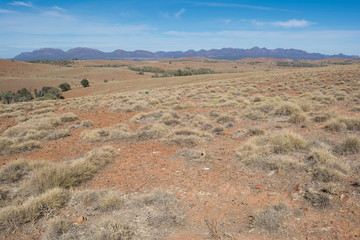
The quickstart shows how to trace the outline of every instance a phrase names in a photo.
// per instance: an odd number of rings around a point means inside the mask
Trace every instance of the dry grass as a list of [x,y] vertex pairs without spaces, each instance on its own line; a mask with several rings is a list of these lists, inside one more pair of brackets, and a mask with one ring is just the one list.
[[159,110],[157,111],[152,112],[148,113],[141,113],[134,116],[130,121],[130,122],[135,123],[145,123],[158,122],[160,118],[162,123],[163,122],[167,125],[171,125],[174,120],[176,121],[177,120],[180,118],[178,114],[174,111]]
[[148,124],[138,129],[135,134],[132,135],[131,138],[132,139],[136,141],[143,141],[155,139],[159,139],[167,135],[168,135],[169,131],[167,126],[163,124],[159,123],[150,123],[152,124]]
[[[71,210],[90,217],[84,226],[79,226],[57,218],[49,222],[45,235],[49,238],[54,239],[150,239],[162,239],[167,235],[172,232],[174,228],[182,225],[184,221],[184,213],[183,208],[177,199],[171,193],[155,191],[139,194],[125,195],[118,192],[103,191],[80,191],[73,194],[68,205]],[[110,199],[114,197],[120,201],[111,201],[110,205],[103,199]],[[112,206],[105,208],[102,206]]]
[[360,131],[360,119],[352,118],[336,118],[338,119],[333,119],[325,123],[325,124],[324,128],[327,130],[337,132],[348,130],[351,131]]
[[304,163],[303,163],[296,158],[288,154],[292,152],[299,151],[306,149],[308,145],[307,141],[297,134],[290,132],[280,132],[280,133],[273,135],[258,136],[253,138],[243,145],[237,150],[236,156],[246,165],[263,169],[278,170],[282,170],[287,171],[304,169],[305,167]]
[[175,154],[184,158],[188,161],[203,162],[207,162],[211,158],[209,154],[206,151],[202,150],[196,150],[184,148],[180,150]]
[[327,168],[336,170],[341,172],[345,174],[349,173],[351,170],[350,166],[333,155],[329,148],[313,148],[310,153],[310,157],[307,159],[310,160],[315,161],[316,164]]
[[288,116],[293,114],[296,113],[302,112],[301,108],[296,104],[295,103],[287,102],[283,102],[279,104],[274,111],[275,116],[276,115],[283,116]]
[[66,113],[60,116],[60,118],[61,122],[72,122],[78,119],[78,116],[74,113]]
[[32,150],[32,149],[40,148],[41,144],[37,141],[45,140],[54,140],[67,137],[71,135],[70,131],[66,129],[58,129],[56,128],[66,122],[70,122],[78,118],[75,114],[69,113],[58,116],[52,113],[50,115],[46,113],[46,115],[40,114],[30,118],[26,117],[23,119],[19,119],[18,124],[8,129],[4,132],[0,138],[0,155],[9,155]]
[[82,140],[89,142],[110,141],[116,141],[126,140],[131,136],[131,132],[129,128],[125,125],[123,124],[119,124],[114,126],[100,129],[91,130],[83,131],[81,135]]
[[17,182],[21,180],[26,176],[34,169],[37,168],[43,164],[41,163],[37,163],[25,160],[21,159],[23,160],[17,160],[12,162],[8,164],[4,167],[0,169],[0,183],[6,183],[8,184]]
[[360,140],[358,137],[354,136],[348,136],[338,145],[336,146],[335,151],[340,154],[347,155],[356,154],[360,152]]
[[47,216],[53,215],[55,211],[59,209],[68,201],[69,197],[69,192],[63,189],[59,188],[55,188],[46,192],[39,196],[35,197],[31,197],[22,204],[23,205],[17,206],[11,205],[0,209],[0,229],[3,231],[10,232],[18,229],[22,225],[26,223],[33,222],[46,215]]
[[115,158],[116,154],[113,149],[106,147],[101,148],[93,150],[88,154],[82,158],[73,161],[60,163],[47,164],[36,170],[30,175],[28,180],[24,187],[24,191],[32,193],[41,193],[45,191],[56,187],[69,188],[75,187],[88,180],[92,178],[99,170],[105,166]]
[[3,155],[10,155],[19,153],[32,150],[41,148],[41,145],[39,141],[30,140],[22,142],[20,142],[16,139],[14,140],[11,138],[4,137],[0,137],[0,156]]
[[274,233],[274,232],[278,232],[279,230],[282,226],[285,219],[289,214],[289,209],[287,205],[285,204],[280,203],[279,205],[272,206],[257,214],[253,217],[251,223],[251,227],[256,229],[259,231],[267,230],[266,231]]
[[300,112],[296,112],[292,114],[291,115],[289,119],[289,122],[296,124],[302,124],[306,123],[307,118],[305,114]]

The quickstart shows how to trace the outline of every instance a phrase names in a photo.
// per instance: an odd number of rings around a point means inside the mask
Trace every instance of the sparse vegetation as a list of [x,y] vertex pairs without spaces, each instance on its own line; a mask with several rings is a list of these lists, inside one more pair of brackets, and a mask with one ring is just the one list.
[[26,62],[32,63],[36,63],[47,64],[63,66],[70,67],[74,64],[74,61],[73,60],[63,59],[60,59],[56,60],[30,60]]
[[[358,105],[360,101],[358,78],[359,70],[357,60],[350,60],[351,65],[334,65],[332,59],[324,61],[300,61],[326,66],[322,68],[295,69],[276,66],[276,60],[266,59],[249,64],[249,60],[211,62],[201,59],[181,59],[146,62],[110,61],[77,61],[70,70],[62,67],[27,64],[18,72],[1,72],[0,77],[7,84],[6,79],[45,79],[51,87],[67,82],[77,88],[67,94],[69,98],[64,100],[20,102],[11,97],[10,104],[0,104],[0,196],[0,239],[22,238],[51,239],[163,239],[175,237],[185,238],[189,237],[226,239],[245,238],[330,238],[352,239],[357,230],[356,202],[359,198],[359,132]],[[141,69],[159,71],[158,76],[169,71],[181,75],[192,69],[208,68],[225,73],[217,75],[180,77],[175,79],[154,79]],[[90,89],[79,88],[76,78],[93,79],[95,88]],[[23,97],[34,87],[45,86],[40,82],[30,86],[24,83]],[[126,67],[132,64],[145,75],[139,76]],[[35,93],[40,100],[50,87]],[[183,204],[190,215],[184,222]],[[50,193],[59,198],[57,203],[50,197],[43,197]],[[333,213],[347,216],[339,220]],[[84,71],[84,64],[97,64],[93,68],[89,65]]]

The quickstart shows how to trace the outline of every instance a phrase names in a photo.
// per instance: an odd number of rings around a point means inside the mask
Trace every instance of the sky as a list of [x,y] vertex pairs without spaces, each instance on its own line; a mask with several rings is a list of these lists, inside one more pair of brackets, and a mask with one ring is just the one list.
[[360,55],[360,0],[264,0],[212,1],[208,0],[188,1],[184,0],[166,1],[134,0],[128,1],[116,0],[52,0],[12,1],[0,0],[0,58],[11,58],[20,53],[48,47],[66,50],[77,47],[87,47],[109,52],[119,49],[130,51],[136,50],[163,51],[179,51],[208,49],[217,49],[229,47],[246,49],[256,46],[270,49],[283,48],[292,48],[326,54],[337,54]]

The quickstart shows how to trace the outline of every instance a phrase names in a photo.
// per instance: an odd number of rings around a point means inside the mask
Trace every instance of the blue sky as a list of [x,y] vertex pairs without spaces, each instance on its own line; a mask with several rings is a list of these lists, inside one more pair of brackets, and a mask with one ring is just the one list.
[[144,1],[140,0],[124,1],[105,0],[101,1],[68,0],[53,0],[12,1],[0,0],[0,58],[10,58],[24,51],[32,51],[36,49],[47,47],[58,48],[65,50],[76,47],[88,47],[110,52],[117,49],[132,50],[140,49],[153,51],[186,50],[192,49],[196,50],[228,47],[239,48],[250,48],[256,46],[273,49],[278,48],[295,48],[313,52],[332,54],[342,53],[356,55],[360,55],[360,0],[309,0],[285,1],[279,0],[209,1],[179,1]]

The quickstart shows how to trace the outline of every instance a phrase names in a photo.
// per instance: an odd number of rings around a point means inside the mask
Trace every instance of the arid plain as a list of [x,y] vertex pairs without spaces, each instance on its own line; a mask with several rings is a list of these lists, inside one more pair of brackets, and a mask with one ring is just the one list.
[[[95,60],[91,61],[75,61],[68,66],[0,60],[0,91],[14,91],[24,87],[32,90],[47,86],[56,87],[65,82],[71,84],[71,90],[63,93],[65,99],[0,105],[0,233],[2,239],[360,239],[360,60],[331,59],[298,61],[263,58],[232,61],[205,59],[170,59],[144,62]],[[154,72],[133,71],[131,67],[169,70],[210,69],[212,74],[166,77],[154,77]],[[85,88],[79,83],[83,79],[89,79],[90,87]]]

